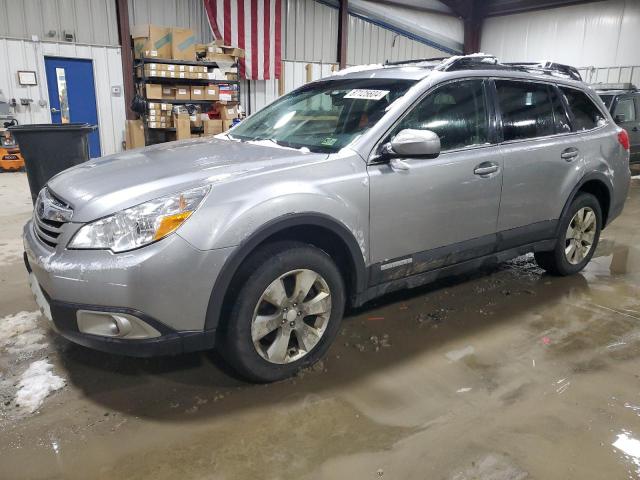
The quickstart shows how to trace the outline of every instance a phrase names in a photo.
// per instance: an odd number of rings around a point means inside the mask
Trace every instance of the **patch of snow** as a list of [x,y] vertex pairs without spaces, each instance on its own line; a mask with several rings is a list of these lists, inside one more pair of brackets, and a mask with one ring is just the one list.
[[640,175],[635,175],[630,177],[633,179],[640,179]]
[[46,338],[44,332],[38,325],[38,319],[40,315],[39,311],[32,312],[22,311],[12,315],[10,315],[0,318],[0,349],[6,349],[7,352],[14,354],[28,353],[40,350],[46,347],[48,344],[42,341]]
[[640,474],[640,441],[634,438],[627,432],[624,432],[618,435],[616,441],[611,445],[624,453],[627,458],[634,464],[637,474]]
[[473,389],[469,387],[465,387],[457,390],[456,393],[466,393],[472,390]]
[[449,351],[445,355],[449,360],[453,362],[458,361],[467,356],[471,355],[475,353],[475,348],[471,346],[467,346],[461,349]]
[[51,393],[64,387],[66,383],[64,379],[51,373],[53,366],[46,360],[39,360],[32,363],[26,371],[22,375],[18,384],[18,390],[15,397],[15,402],[23,413],[33,413],[41,406],[45,398]]

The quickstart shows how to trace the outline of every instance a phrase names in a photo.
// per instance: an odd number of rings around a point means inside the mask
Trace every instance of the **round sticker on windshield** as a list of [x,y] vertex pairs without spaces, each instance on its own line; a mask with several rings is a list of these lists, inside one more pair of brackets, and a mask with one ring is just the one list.
[[373,100],[377,101],[385,97],[389,92],[389,90],[360,89],[353,89],[344,96],[345,99],[354,99]]

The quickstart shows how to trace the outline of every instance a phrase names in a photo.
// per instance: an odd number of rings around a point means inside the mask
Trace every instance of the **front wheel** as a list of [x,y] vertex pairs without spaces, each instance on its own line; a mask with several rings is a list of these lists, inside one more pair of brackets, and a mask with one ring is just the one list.
[[540,266],[552,274],[564,276],[573,274],[582,270],[593,256],[598,243],[602,225],[602,214],[600,204],[596,197],[588,193],[580,193],[573,201],[565,215],[560,221],[559,234],[555,249],[549,252],[535,252],[535,259]]
[[276,381],[293,375],[299,370],[317,362],[326,352],[337,333],[344,310],[345,298],[344,282],[338,269],[330,257],[323,251],[313,246],[296,242],[278,242],[264,247],[252,254],[242,266],[234,282],[234,289],[237,293],[231,313],[224,327],[221,348],[223,355],[232,368],[249,380],[260,382]]

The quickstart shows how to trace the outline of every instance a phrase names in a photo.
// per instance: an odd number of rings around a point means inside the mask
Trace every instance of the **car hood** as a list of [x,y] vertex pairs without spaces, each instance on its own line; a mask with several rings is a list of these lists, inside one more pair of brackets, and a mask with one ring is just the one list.
[[205,138],[167,143],[121,153],[89,161],[64,171],[52,178],[47,184],[52,193],[73,207],[72,222],[88,222],[152,199],[201,185],[234,181],[244,176],[263,174],[297,166],[302,167],[327,158],[327,154],[311,153],[272,145],[245,143],[217,138]]

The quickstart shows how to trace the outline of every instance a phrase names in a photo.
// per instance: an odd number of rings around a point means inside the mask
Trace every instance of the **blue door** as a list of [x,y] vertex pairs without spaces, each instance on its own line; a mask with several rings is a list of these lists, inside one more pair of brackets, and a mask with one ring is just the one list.
[[[57,124],[72,123],[87,123],[91,125],[98,125],[93,69],[93,65],[91,60],[50,57],[45,57],[45,63],[52,122]],[[99,130],[97,129],[89,135],[90,158],[95,158],[101,155],[100,147]]]

